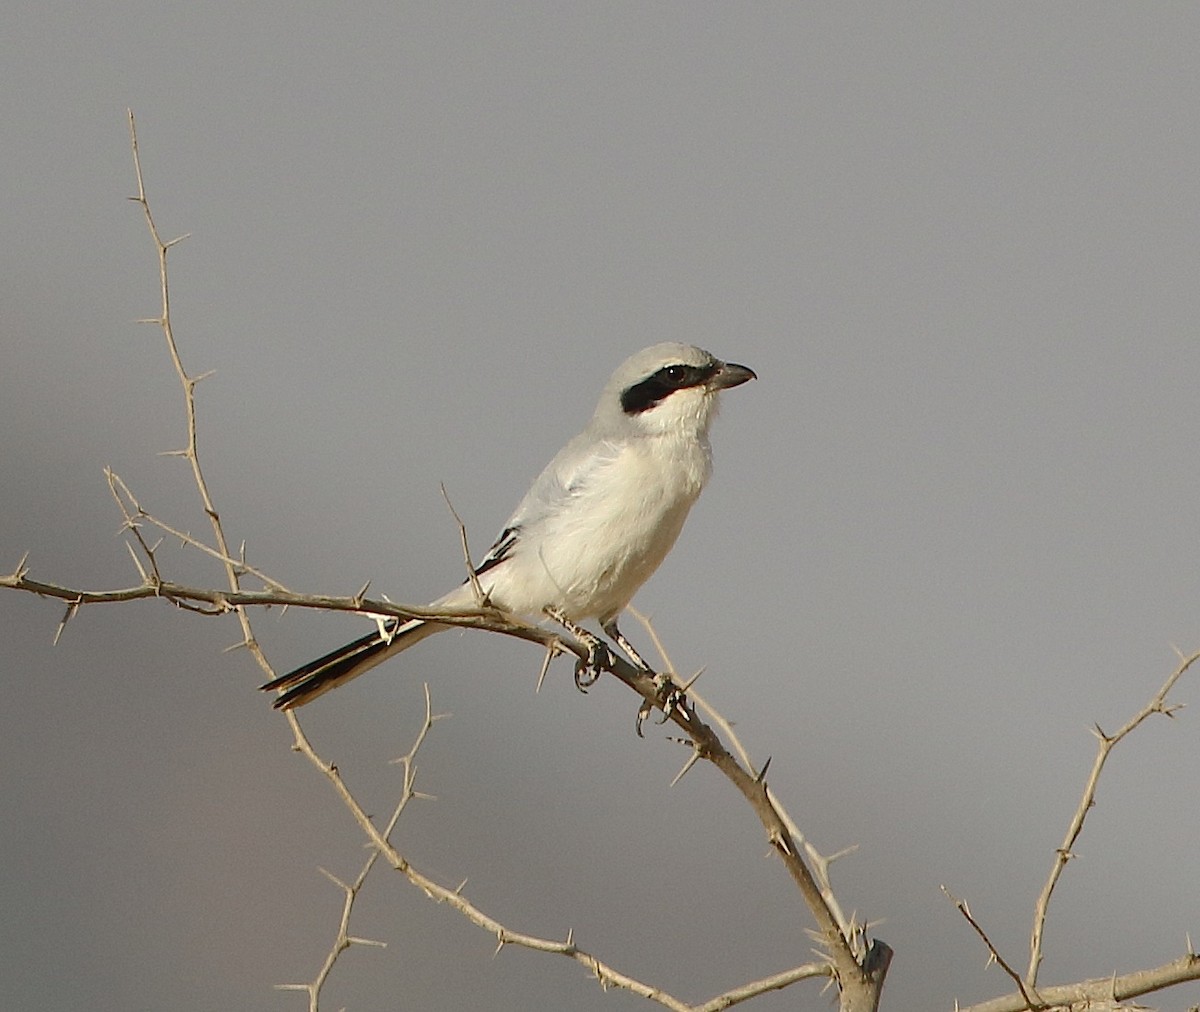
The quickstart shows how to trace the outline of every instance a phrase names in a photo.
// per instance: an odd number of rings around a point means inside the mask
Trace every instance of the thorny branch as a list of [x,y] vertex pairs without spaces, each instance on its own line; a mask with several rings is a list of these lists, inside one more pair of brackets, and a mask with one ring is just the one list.
[[[204,603],[211,606],[206,613],[217,614],[250,606],[286,605],[408,618],[434,618],[444,623],[491,630],[539,643],[550,650],[567,649],[582,657],[587,653],[580,645],[494,609],[452,613],[360,597],[329,597],[274,590],[215,591],[185,586],[156,577],[128,589],[94,591],[67,588],[30,579],[25,558],[13,573],[0,578],[0,585],[70,601],[73,606],[160,597],[175,603]],[[345,786],[336,768],[319,757],[296,723],[293,727],[296,748],[327,776],[375,846],[381,849],[389,863],[434,898],[449,903],[480,926],[496,933],[502,942],[570,956],[590,967],[602,984],[625,987],[677,1010],[693,1008],[652,986],[627,977],[577,946],[512,931],[467,903],[458,893],[437,885],[416,871],[373,826]],[[827,859],[821,861],[823,884],[819,886],[797,853],[797,842],[804,839],[789,829],[790,820],[776,809],[773,797],[761,777],[744,769],[688,706],[671,718],[688,733],[697,754],[717,765],[747,797],[768,830],[768,838],[807,898],[828,896]],[[809,964],[717,997],[696,1008],[719,1009],[808,977],[849,974],[844,964]],[[657,701],[660,693],[652,678],[615,657],[614,674],[648,700]],[[837,918],[827,908],[819,938],[829,955],[835,956],[837,939],[844,937]],[[881,976],[887,965],[880,962],[881,954],[891,952],[877,942],[872,961],[862,973]],[[861,942],[861,926],[855,937]]]
[[1200,979],[1200,960],[1188,939],[1186,954],[1162,967],[1068,985],[1038,986],[1037,977],[1043,955],[1044,931],[1051,898],[1064,868],[1073,855],[1072,849],[1082,830],[1088,814],[1095,805],[1096,790],[1107,758],[1115,746],[1155,713],[1171,717],[1184,705],[1168,703],[1167,697],[1178,681],[1200,658],[1200,651],[1187,656],[1177,651],[1180,662],[1151,699],[1114,734],[1108,735],[1097,725],[1093,730],[1099,742],[1097,754],[1063,842],[1057,850],[1050,874],[1035,905],[1029,969],[1023,978],[1004,960],[966,905],[941,887],[986,945],[990,956],[1017,985],[1017,993],[974,1005],[960,1012],[1016,1012],[1055,1008],[1089,1008],[1122,1001],[1184,982]]
[[777,990],[803,979],[830,976],[831,967],[826,963],[810,963],[733,989],[698,1005],[692,1005],[660,989],[620,972],[576,944],[571,931],[564,940],[549,939],[512,930],[471,903],[463,894],[463,886],[448,888],[420,872],[402,855],[389,838],[400,811],[395,812],[383,829],[378,828],[347,786],[338,768],[319,757],[306,740],[296,747],[326,777],[376,850],[389,865],[436,902],[445,903],[496,938],[498,951],[506,945],[517,945],[537,951],[565,956],[585,966],[603,987],[616,987],[628,990],[676,1012],[718,1012],[770,990]]
[[1002,956],[983,928],[971,913],[966,902],[956,898],[943,884],[942,891],[955,906],[982,941],[989,951],[989,960],[995,963],[1015,982],[1024,1003],[1023,1008],[1038,1010],[1048,1008],[1035,990],[1030,995],[1031,988],[1027,988],[1020,976]]
[[[304,991],[309,995],[309,1012],[318,1012],[321,991],[329,977],[341,953],[355,944],[386,948],[386,943],[354,936],[349,933],[350,920],[355,902],[366,880],[382,853],[378,848],[372,848],[370,855],[352,883],[345,883],[324,869],[320,869],[325,876],[343,891],[344,897],[341,915],[333,944],[313,982],[275,985],[278,990]],[[404,766],[404,778],[401,797],[386,825],[383,836],[389,836],[410,801],[416,798],[428,797],[415,790],[415,758],[434,722],[448,715],[433,713],[430,693],[427,683],[424,687],[425,714],[423,722],[408,753],[396,761]]]
[[[846,916],[834,893],[829,872],[835,861],[854,852],[858,848],[854,844],[828,856],[823,854],[806,838],[773,791],[768,786],[767,795],[795,841],[803,846],[825,903],[858,960],[863,961],[869,947],[867,932],[870,925],[860,923],[855,915]],[[702,669],[684,683],[687,696],[698,709],[704,712],[725,738],[746,769],[754,769],[755,765],[732,724],[693,687],[703,673]],[[678,673],[651,620],[634,607],[627,609],[641,624],[653,643],[662,661],[664,669],[675,678]],[[700,758],[700,753],[695,749],[671,785],[677,783]],[[769,757],[759,771],[760,780],[771,761]]]
[[[1155,968],[1074,983],[1039,987],[1037,992],[1047,1008],[1055,1011],[1114,1010],[1120,1003],[1183,983],[1200,979],[1200,957],[1188,945],[1189,951],[1171,962]],[[1017,992],[960,1009],[959,1012],[1019,1012],[1040,1006],[1031,1006],[1021,994]],[[1120,1008],[1141,1008],[1121,1005]]]
[[1063,841],[1057,850],[1051,870],[1036,904],[1030,946],[1030,960],[1025,979],[1027,986],[1034,988],[1043,956],[1044,929],[1051,897],[1063,870],[1073,855],[1072,849],[1082,830],[1089,811],[1094,807],[1097,784],[1106,761],[1113,748],[1152,715],[1157,713],[1172,718],[1182,704],[1168,704],[1167,696],[1181,677],[1200,657],[1198,652],[1188,656],[1179,655],[1179,664],[1147,704],[1114,734],[1108,735],[1097,725],[1094,730],[1099,742],[1096,756],[1079,804],[1073,816]]
[[[171,325],[167,253],[180,239],[162,242],[146,196],[134,117],[129,111],[129,127],[138,191],[134,199],[141,207],[158,255],[161,290],[161,316],[151,321],[160,325],[185,396],[188,445],[177,453],[189,462],[202,503],[214,529],[215,549],[204,549],[223,563],[229,586],[227,593],[205,592],[168,583],[158,571],[153,548],[145,542],[137,525],[143,520],[189,543],[190,538],[149,517],[118,478],[110,479],[110,487],[151,568],[139,566],[143,586],[125,591],[71,595],[68,617],[83,604],[160,595],[185,608],[203,601],[214,614],[233,609],[239,616],[245,645],[269,678],[275,675],[253,635],[246,609],[248,605],[272,603],[323,606],[287,593],[281,585],[248,566],[233,557],[201,468],[197,446],[194,387],[209,374],[191,378],[180,357]],[[892,952],[879,942],[859,962],[796,847],[795,839],[774,804],[761,774],[753,776],[723,747],[718,736],[688,708],[680,707],[670,717],[691,737],[697,754],[712,761],[740,789],[760,818],[772,843],[818,920],[821,940],[832,963],[805,966],[720,996],[702,1008],[720,1009],[806,977],[835,973],[842,991],[842,1008],[848,1012],[874,1012]],[[336,768],[318,757],[291,711],[287,715],[296,747],[326,774],[377,849],[395,867],[430,894],[450,904],[496,933],[500,944],[515,943],[567,955],[589,966],[602,983],[624,987],[677,1009],[690,1008],[672,997],[615,971],[575,946],[570,936],[563,944],[514,933],[475,909],[456,891],[445,890],[420,874],[395,851],[388,837],[408,797],[407,793],[384,831],[377,830],[345,786]],[[444,621],[489,628],[542,643],[550,659],[565,644],[556,636],[492,610],[469,616],[442,616]],[[398,609],[388,603],[365,601],[365,589],[353,598],[324,607],[406,617],[429,617],[419,609]],[[614,665],[614,674],[650,702],[659,702],[659,686],[643,673],[622,662]],[[3,584],[62,599],[65,589],[29,580],[23,562]],[[264,591],[243,591],[239,582],[244,575],[255,575],[268,589]],[[345,932],[341,932],[328,961],[329,968],[343,947]],[[347,886],[346,919],[357,891],[357,886]],[[329,973],[324,969],[318,983]]]
[[[845,916],[834,896],[827,871],[840,854],[824,857],[806,840],[765,782],[769,758],[757,772],[730,725],[694,691],[669,717],[685,733],[693,754],[679,776],[702,758],[714,764],[746,798],[763,825],[773,849],[797,885],[816,920],[825,959],[738,987],[694,1006],[616,970],[577,946],[571,933],[562,942],[513,931],[472,905],[458,889],[443,887],[414,868],[389,839],[409,800],[422,796],[414,790],[415,755],[435,720],[426,688],[426,721],[409,753],[399,761],[405,769],[402,797],[383,827],[378,828],[349,791],[336,767],[316,754],[292,711],[285,714],[294,737],[293,747],[323,772],[372,844],[372,855],[351,884],[324,873],[344,891],[344,902],[334,944],[312,983],[280,986],[308,992],[312,1011],[340,953],[352,944],[377,944],[348,933],[355,898],[380,857],[438,902],[445,902],[496,937],[499,948],[511,944],[566,956],[586,966],[603,986],[622,987],[678,1012],[716,1012],[805,978],[826,977],[838,982],[842,1012],[875,1012],[892,953],[884,943],[868,940],[867,926]],[[275,674],[256,641],[248,617],[248,607],[286,605],[407,618],[431,618],[443,623],[486,629],[538,643],[547,650],[542,675],[552,658],[564,649],[584,655],[583,647],[487,606],[472,612],[447,613],[365,598],[366,587],[350,598],[295,594],[246,562],[244,545],[236,556],[231,552],[199,461],[194,388],[210,374],[191,376],[184,367],[172,330],[167,265],[169,250],[185,237],[162,241],[145,192],[134,117],[129,112],[129,128],[138,192],[132,200],[140,205],[158,256],[161,299],[160,315],[145,321],[159,325],[185,396],[187,446],[170,454],[187,459],[216,543],[213,547],[149,515],[117,475],[106,471],[111,491],[142,554],[129,547],[142,582],[129,588],[88,591],[30,579],[25,557],[8,576],[0,576],[0,585],[67,602],[55,639],[81,606],[158,597],[205,615],[238,614],[243,642],[269,679]],[[1096,728],[1100,743],[1093,770],[1035,911],[1030,964],[1024,983],[1002,959],[962,904],[958,905],[988,945],[991,954],[1017,982],[1019,993],[974,1006],[973,1012],[1001,1012],[1119,1001],[1200,977],[1200,959],[1189,944],[1186,955],[1162,967],[1100,980],[1034,989],[1042,954],[1043,933],[1050,898],[1092,805],[1100,772],[1111,749],[1154,712],[1170,716],[1179,708],[1166,702],[1167,693],[1200,655],[1187,656],[1153,699],[1119,731],[1110,736]],[[218,560],[225,570],[228,590],[189,587],[163,578],[155,549],[142,534],[146,525]],[[653,705],[660,702],[660,688],[652,678],[615,657],[611,673]],[[699,707],[734,747],[731,753],[717,732],[696,714]],[[246,590],[240,585],[245,576],[259,580],[265,590]]]

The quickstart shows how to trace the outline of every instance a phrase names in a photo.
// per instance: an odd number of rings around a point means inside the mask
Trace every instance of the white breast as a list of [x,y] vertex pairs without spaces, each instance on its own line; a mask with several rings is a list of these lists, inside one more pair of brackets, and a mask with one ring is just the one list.
[[709,474],[711,464],[707,441],[660,438],[631,441],[605,462],[559,510],[540,519],[536,530],[525,530],[512,556],[496,568],[488,589],[495,604],[522,614],[537,614],[552,605],[573,619],[600,618],[603,622],[619,613],[669,553]]

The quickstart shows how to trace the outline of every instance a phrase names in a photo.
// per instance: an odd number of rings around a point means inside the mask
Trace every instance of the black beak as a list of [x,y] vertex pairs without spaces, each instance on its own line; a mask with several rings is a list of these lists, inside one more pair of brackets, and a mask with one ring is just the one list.
[[735,387],[757,378],[756,373],[751,369],[742,365],[731,363],[722,363],[712,380],[713,387],[719,390]]

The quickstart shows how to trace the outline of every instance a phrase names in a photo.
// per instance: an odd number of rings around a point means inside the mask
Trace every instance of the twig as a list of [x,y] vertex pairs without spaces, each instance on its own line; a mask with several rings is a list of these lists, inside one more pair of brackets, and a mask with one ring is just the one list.
[[1015,983],[1021,995],[1025,1008],[1032,1010],[1044,1009],[1048,1007],[1032,987],[1027,988],[1020,976],[1002,956],[980,924],[972,915],[965,901],[959,900],[943,884],[940,889],[955,906],[987,947],[990,960],[996,963]]
[[[310,1012],[317,1012],[321,990],[328,979],[341,953],[354,944],[387,947],[385,942],[364,939],[349,934],[349,924],[354,904],[369,874],[382,853],[374,846],[370,855],[352,884],[345,883],[324,869],[320,869],[324,875],[344,892],[343,908],[333,944],[313,981],[306,983],[276,985],[276,989],[302,991],[308,994]],[[425,702],[425,714],[423,722],[407,754],[395,761],[404,765],[404,780],[401,798],[388,821],[383,836],[389,836],[410,801],[418,797],[428,797],[415,791],[415,758],[434,723],[448,714],[433,714],[428,684],[424,686]]]
[[[238,576],[250,575],[261,581],[266,587],[277,590],[286,591],[286,586],[245,561],[244,543],[236,558],[223,553],[185,532],[178,530],[149,513],[143,508],[122,479],[108,467],[103,470],[113,495],[125,517],[126,527],[134,533],[148,558],[154,563],[153,549],[144,542],[138,531],[138,523],[143,520],[186,545],[200,551],[227,566],[232,566]],[[159,576],[156,564],[153,571]]]
[[1050,873],[1035,906],[1030,945],[1030,959],[1024,983],[1031,988],[1035,986],[1043,957],[1044,931],[1050,900],[1064,868],[1073,855],[1073,847],[1082,830],[1089,811],[1094,807],[1096,790],[1102,770],[1112,749],[1153,714],[1158,713],[1171,717],[1181,707],[1167,704],[1166,697],[1179,679],[1200,657],[1200,651],[1188,656],[1180,656],[1180,663],[1149,702],[1113,735],[1107,735],[1098,725],[1093,729],[1100,743],[1079,804],[1072,818],[1063,841],[1057,849]]
[[174,336],[170,312],[170,301],[167,260],[169,250],[184,239],[186,235],[164,242],[161,238],[154,220],[145,190],[134,115],[129,109],[128,119],[138,191],[137,196],[130,198],[141,206],[148,229],[158,253],[160,278],[161,316],[145,322],[156,322],[161,328],[173,363],[185,395],[187,447],[178,453],[188,461],[205,511],[211,521],[218,548],[224,559],[231,588],[237,588],[237,575],[231,562],[229,550],[216,508],[208,489],[200,463],[197,447],[195,386],[210,374],[194,377],[189,376],[182,362]]
[[308,983],[276,984],[276,990],[297,991],[307,992],[309,999],[309,1012],[318,1012],[320,995],[341,953],[355,944],[383,948],[387,947],[385,942],[349,935],[349,924],[354,904],[365,881],[378,859],[379,853],[374,851],[352,883],[347,884],[323,868],[317,869],[328,879],[343,891],[344,897],[341,914],[333,944],[313,981]]
[[440,488],[443,498],[457,525],[465,565],[467,573],[467,579],[471,586],[477,605],[482,608],[488,605],[488,599],[479,582],[475,566],[471,557],[466,526],[453,505],[444,484],[440,484]]

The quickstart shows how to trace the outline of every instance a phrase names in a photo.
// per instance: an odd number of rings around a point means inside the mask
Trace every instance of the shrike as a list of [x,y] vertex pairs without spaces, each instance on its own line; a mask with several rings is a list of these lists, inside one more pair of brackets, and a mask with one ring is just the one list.
[[[492,606],[520,615],[554,618],[582,640],[591,658],[583,670],[598,674],[596,658],[602,642],[575,623],[594,618],[640,669],[651,670],[616,627],[619,614],[668,554],[711,472],[710,426],[717,412],[719,393],[757,377],[749,367],[722,362],[698,347],[665,342],[640,351],[619,366],[604,389],[589,424],[557,453],[532,485],[475,571],[478,586]],[[304,705],[431,635],[452,627],[432,621],[391,619],[378,630],[263,685],[263,690],[283,690],[273,705],[282,710]],[[448,611],[475,610],[480,604],[469,580],[430,605]]]

